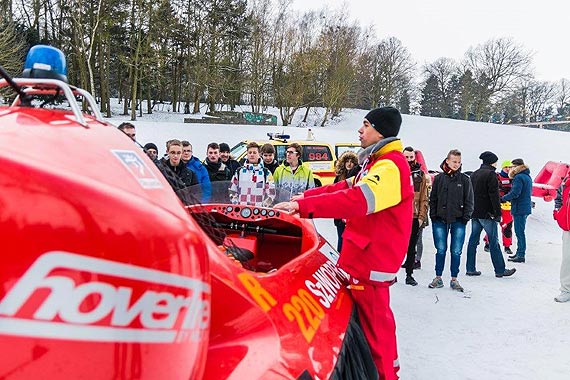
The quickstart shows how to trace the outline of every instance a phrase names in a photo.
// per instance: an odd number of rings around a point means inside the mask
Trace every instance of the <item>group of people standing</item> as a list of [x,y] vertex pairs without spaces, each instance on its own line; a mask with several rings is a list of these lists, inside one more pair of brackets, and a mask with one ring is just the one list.
[[[425,220],[429,211],[436,254],[435,261],[435,277],[428,287],[439,288],[445,286],[442,279],[447,251],[450,253],[450,288],[462,292],[464,291],[457,278],[460,272],[460,260],[466,236],[467,223],[471,222],[471,231],[467,245],[466,276],[480,276],[481,272],[476,269],[476,252],[481,239],[481,233],[485,230],[486,252],[488,248],[496,278],[510,277],[516,272],[515,268],[507,269],[499,243],[499,225],[502,231],[504,248],[510,262],[524,263],[526,251],[526,236],[525,232],[526,220],[532,209],[531,205],[532,181],[529,168],[521,158],[503,162],[501,171],[497,174],[498,156],[492,152],[486,151],[479,156],[482,162],[480,168],[468,175],[462,172],[462,156],[460,150],[452,149],[440,165],[441,173],[435,176],[430,192],[425,179],[428,175],[421,171],[419,165],[414,159],[413,149],[409,147],[404,152],[411,167],[415,193],[414,204],[414,218],[405,266],[407,275],[405,284],[418,285],[412,276],[417,239],[417,231]],[[517,243],[516,254],[511,252],[513,219]]]
[[[202,202],[209,202],[217,191],[223,190],[224,196],[229,193],[228,201],[237,204],[269,207],[275,202],[290,199],[292,195],[300,193],[315,186],[313,174],[309,167],[302,163],[302,146],[297,143],[287,145],[286,158],[281,164],[275,160],[275,147],[268,143],[261,146],[253,141],[246,146],[246,157],[241,163],[231,157],[229,144],[212,142],[207,146],[205,159],[201,161],[193,155],[193,146],[189,141],[173,139],[166,142],[166,154],[159,160],[158,147],[153,143],[148,143],[143,147],[145,152],[158,167],[175,191],[182,197],[189,192],[179,191],[187,189]],[[134,140],[136,135],[135,126],[130,123],[123,123],[117,127]],[[216,189],[218,182],[224,189]]]
[[[417,160],[415,148],[408,146],[402,152],[409,165],[414,192],[413,205],[413,216],[405,261],[402,266],[406,272],[405,284],[413,286],[419,285],[413,276],[413,270],[421,268],[421,256],[423,247],[421,233],[431,219],[434,244],[436,249],[435,277],[428,287],[433,288],[440,288],[444,286],[442,278],[447,251],[450,251],[450,288],[461,292],[465,291],[457,279],[460,271],[460,260],[466,236],[467,225],[471,220],[471,232],[467,246],[466,276],[480,276],[481,272],[476,269],[476,253],[481,237],[481,232],[485,231],[485,251],[490,252],[496,278],[510,277],[516,272],[515,268],[507,269],[499,243],[499,225],[502,232],[503,252],[508,255],[508,261],[516,263],[524,263],[526,252],[526,220],[532,209],[531,195],[532,191],[532,181],[529,168],[521,158],[503,161],[497,174],[498,156],[492,152],[484,151],[479,157],[482,161],[481,167],[469,175],[462,173],[461,151],[455,149],[450,151],[440,166],[441,173],[435,176],[432,185],[431,177]],[[360,169],[356,155],[348,151],[340,157],[337,165],[335,182],[349,178],[357,174]],[[342,249],[343,234],[346,224],[343,219],[335,219],[338,236],[338,251]],[[515,253],[511,250],[513,223],[517,241],[517,248]]]
[[[487,242],[496,278],[512,277],[516,269],[506,269],[499,242],[498,227],[500,223],[505,251],[513,263],[524,263],[526,258],[525,226],[531,207],[532,182],[528,167],[521,158],[503,162],[500,174],[495,173],[499,157],[487,151],[480,155],[481,167],[469,176],[461,172],[461,151],[451,150],[440,166],[442,172],[434,177],[430,192],[430,179],[416,159],[415,150],[410,147],[404,148],[398,136],[402,120],[399,111],[392,107],[382,107],[369,111],[358,131],[362,149],[358,154],[346,153],[337,162],[337,176],[334,184],[314,189],[311,173],[301,163],[301,147],[291,143],[287,149],[287,159],[280,166],[275,162],[272,147],[249,145],[246,162],[234,168],[231,189],[240,196],[237,201],[257,203],[271,197],[271,185],[265,185],[262,181],[274,181],[273,207],[307,218],[334,218],[339,234],[339,267],[348,274],[351,293],[380,378],[388,380],[398,379],[399,366],[394,317],[391,309],[389,288],[396,280],[397,273],[405,257],[406,284],[418,285],[412,275],[414,268],[420,267],[421,254],[417,250],[423,228],[431,220],[436,256],[436,276],[428,287],[441,288],[449,235],[451,235],[450,252],[451,290],[464,291],[457,279],[466,232],[466,226],[471,220],[472,229],[468,245],[467,276],[479,276],[475,263],[476,250],[483,230],[487,233]],[[563,302],[570,301],[570,180],[566,180],[557,200],[554,216],[563,230],[563,263],[561,271],[562,290],[556,301]],[[208,158],[202,163],[208,171],[210,182],[215,178],[229,178],[229,163],[219,158],[222,144],[211,143],[208,147]],[[255,183],[255,189],[267,189],[268,197],[242,192]],[[512,224],[517,238],[516,254],[511,252]],[[168,156],[180,156],[182,151],[175,147],[171,152],[172,140],[168,148]],[[280,195],[279,188],[288,189]]]

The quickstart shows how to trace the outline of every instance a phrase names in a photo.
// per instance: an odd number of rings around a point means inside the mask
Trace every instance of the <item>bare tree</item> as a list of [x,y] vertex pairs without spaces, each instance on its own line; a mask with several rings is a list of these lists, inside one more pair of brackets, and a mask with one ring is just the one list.
[[316,14],[310,11],[298,19],[290,16],[285,13],[281,20],[280,26],[276,28],[276,36],[272,50],[272,81],[273,97],[279,110],[284,125],[289,125],[296,111],[303,107],[309,108],[315,99],[310,96],[315,71],[317,66],[316,62],[318,55],[316,49]]
[[22,61],[24,50],[23,42],[16,32],[14,25],[11,21],[0,18],[0,62],[4,68],[6,70],[13,75],[20,72],[22,67]]
[[267,97],[270,91],[271,75],[271,68],[269,59],[273,36],[274,17],[272,13],[271,0],[253,0],[251,7],[252,11],[251,15],[252,23],[251,46],[247,56],[248,68],[247,72],[248,80],[248,85],[250,93],[252,112],[260,112],[267,102]]
[[529,111],[530,121],[538,121],[545,115],[547,106],[555,96],[555,86],[549,82],[545,82],[531,81],[528,86],[529,100],[527,106]]
[[530,67],[532,59],[531,53],[524,50],[523,47],[517,44],[512,39],[502,38],[497,39],[492,39],[482,44],[468,50],[465,55],[465,68],[471,71],[481,93],[478,93],[474,111],[476,120],[481,120],[484,112],[489,109],[492,99],[500,96],[501,92],[506,91],[519,80],[530,77]]
[[401,41],[394,37],[383,40],[373,48],[373,51],[369,53],[372,69],[371,87],[372,101],[371,107],[375,107],[379,105],[396,105],[402,96],[403,92],[409,89],[412,76],[415,69],[415,64],[406,48],[402,45]]
[[563,115],[568,107],[568,105],[570,98],[570,82],[564,78],[559,81],[557,85],[557,89],[555,98],[556,102],[556,110],[558,114]]
[[319,45],[318,50],[321,58],[320,75],[323,84],[322,91],[322,99],[325,109],[325,113],[321,125],[324,126],[327,121],[330,114],[337,116],[347,102],[349,94],[354,82],[356,71],[355,67],[358,60],[357,53],[361,44],[362,36],[360,27],[356,24],[349,25],[347,22],[347,14],[339,11],[337,14],[333,14],[327,21],[319,37]]

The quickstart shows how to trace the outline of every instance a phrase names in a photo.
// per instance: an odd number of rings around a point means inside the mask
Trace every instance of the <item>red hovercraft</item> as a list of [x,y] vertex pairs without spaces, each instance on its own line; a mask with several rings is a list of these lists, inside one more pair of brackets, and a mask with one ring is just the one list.
[[[0,107],[0,238],[3,254],[0,269],[0,379],[193,379],[271,380],[276,379],[374,379],[378,377],[342,274],[336,267],[337,252],[317,233],[312,223],[276,210],[218,203],[183,205],[157,167],[134,142],[103,119],[91,94],[68,84],[65,57],[57,48],[39,45],[30,49],[22,78],[12,78],[0,67],[2,94],[12,91],[11,106]],[[84,114],[77,99],[81,98],[88,111]]]

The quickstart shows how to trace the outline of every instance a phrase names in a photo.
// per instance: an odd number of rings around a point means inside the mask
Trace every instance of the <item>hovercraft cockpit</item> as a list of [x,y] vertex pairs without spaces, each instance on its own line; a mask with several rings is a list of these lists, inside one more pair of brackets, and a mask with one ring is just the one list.
[[215,243],[231,257],[237,260],[246,268],[256,272],[271,273],[303,254],[318,249],[319,237],[312,222],[305,220],[282,211],[269,208],[243,205],[222,204],[190,205],[189,212]]

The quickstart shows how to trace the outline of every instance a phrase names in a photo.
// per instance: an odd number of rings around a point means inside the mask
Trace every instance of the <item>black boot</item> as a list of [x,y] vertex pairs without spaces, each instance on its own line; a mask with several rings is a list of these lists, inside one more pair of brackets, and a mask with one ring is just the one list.
[[416,286],[418,285],[417,281],[411,276],[413,275],[407,275],[406,278],[405,282],[407,285]]

